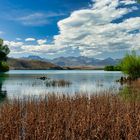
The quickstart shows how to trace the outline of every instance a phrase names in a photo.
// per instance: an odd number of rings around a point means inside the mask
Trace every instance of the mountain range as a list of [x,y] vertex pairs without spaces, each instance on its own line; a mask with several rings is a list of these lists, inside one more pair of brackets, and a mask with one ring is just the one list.
[[53,64],[49,62],[46,62],[38,60],[21,59],[17,58],[19,59],[12,58],[8,58],[7,62],[11,70],[63,70],[63,68],[57,65]]
[[49,62],[62,67],[67,67],[82,66],[97,66],[101,67],[99,66],[111,65],[115,65],[119,63],[120,61],[120,59],[114,59],[110,57],[107,58],[102,60],[100,59],[86,57],[82,56],[76,57],[60,57],[52,59],[49,59],[43,58],[39,56],[37,56],[31,55],[27,57],[23,57],[22,59],[31,60],[37,60],[47,62]]

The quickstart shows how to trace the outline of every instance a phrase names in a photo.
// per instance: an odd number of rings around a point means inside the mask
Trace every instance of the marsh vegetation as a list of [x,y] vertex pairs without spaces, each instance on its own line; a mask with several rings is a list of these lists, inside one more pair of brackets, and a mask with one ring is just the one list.
[[11,101],[6,102],[1,106],[0,111],[0,139],[4,140],[7,139],[39,139],[43,140],[50,139],[60,140],[71,139],[77,140],[96,139],[108,139],[112,140],[129,139],[140,139],[140,102],[134,100],[130,102],[126,101],[119,96],[117,96],[111,93],[103,92],[102,95],[90,95],[92,96],[78,94],[74,96],[63,95],[59,96],[54,94],[43,96],[38,99],[32,97],[21,100],[16,99]]
[[72,83],[70,81],[61,79],[59,80],[47,80],[45,83],[47,87],[69,87]]

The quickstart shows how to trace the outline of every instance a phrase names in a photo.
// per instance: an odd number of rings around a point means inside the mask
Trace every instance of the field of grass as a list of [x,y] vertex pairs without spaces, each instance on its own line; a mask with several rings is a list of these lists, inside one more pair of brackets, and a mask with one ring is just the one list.
[[53,94],[42,97],[38,99],[34,98],[22,99],[24,100],[16,99],[11,101],[7,101],[1,105],[0,110],[0,140],[21,140],[19,139],[28,140],[110,140],[121,140],[127,139],[129,140],[140,139],[140,102],[135,100],[131,101],[124,101],[120,96],[112,95],[104,94],[99,96],[91,95],[90,97],[87,95],[76,95],[71,97],[64,95],[58,96]]

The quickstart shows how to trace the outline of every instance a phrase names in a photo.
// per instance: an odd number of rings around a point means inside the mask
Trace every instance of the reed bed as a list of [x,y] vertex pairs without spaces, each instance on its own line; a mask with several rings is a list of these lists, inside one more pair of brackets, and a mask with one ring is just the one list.
[[59,80],[50,80],[46,81],[46,86],[49,87],[67,87],[65,86],[69,87],[72,83],[71,82],[66,80],[61,79]]
[[140,102],[134,101],[126,102],[119,97],[115,95],[110,95],[106,94],[102,95],[91,95],[90,97],[87,95],[80,95],[80,94],[70,97],[72,96],[65,95],[59,96],[52,94],[38,99],[31,97],[22,100],[16,99],[7,102],[3,104],[0,108],[0,140],[54,140],[126,140],[136,140],[140,139]]

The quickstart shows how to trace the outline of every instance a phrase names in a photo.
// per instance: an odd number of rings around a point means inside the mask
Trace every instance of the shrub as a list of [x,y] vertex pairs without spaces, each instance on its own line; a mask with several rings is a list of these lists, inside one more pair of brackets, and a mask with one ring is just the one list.
[[10,50],[7,45],[5,45],[4,46],[3,41],[4,40],[0,39],[0,72],[5,72],[9,70],[9,67],[7,63],[6,64],[7,56],[9,54]]
[[134,79],[136,79],[140,77],[140,56],[137,56],[135,51],[131,51],[133,52],[130,54],[126,54],[126,55],[122,60],[120,64],[122,72],[125,74],[126,74],[130,77]]
[[9,67],[7,63],[5,62],[0,62],[0,72],[5,72],[9,71]]
[[105,66],[105,68],[103,68],[107,71],[114,71],[114,66]]
[[111,66],[105,66],[104,70],[107,71],[120,71],[121,69],[122,68],[118,65],[114,66],[109,65]]

